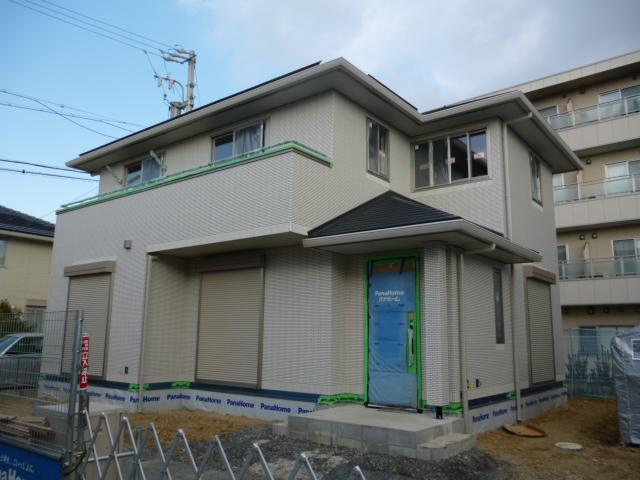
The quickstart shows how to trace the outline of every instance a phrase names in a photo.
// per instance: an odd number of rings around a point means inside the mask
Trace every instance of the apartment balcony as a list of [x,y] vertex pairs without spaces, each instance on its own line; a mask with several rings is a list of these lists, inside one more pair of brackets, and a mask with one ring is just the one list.
[[601,226],[628,222],[640,219],[640,173],[601,180],[554,187],[556,226],[558,230],[566,230],[586,226]]
[[610,145],[623,144],[633,144],[640,139],[640,94],[613,101],[598,104],[545,117],[551,126],[555,129],[573,150],[581,154],[592,154],[608,151]]
[[633,304],[640,303],[640,257],[611,257],[573,260],[559,263],[560,294],[562,306],[583,305],[600,305]]

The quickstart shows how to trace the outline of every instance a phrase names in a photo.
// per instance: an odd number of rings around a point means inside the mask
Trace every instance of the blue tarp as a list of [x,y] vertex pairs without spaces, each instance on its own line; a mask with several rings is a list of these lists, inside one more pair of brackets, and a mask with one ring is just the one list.
[[409,361],[412,354],[408,344],[412,334],[410,330],[410,318],[416,315],[416,278],[415,261],[411,259],[397,259],[373,262],[370,269],[369,291],[369,402],[373,404],[417,408],[417,378],[415,373],[410,370]]

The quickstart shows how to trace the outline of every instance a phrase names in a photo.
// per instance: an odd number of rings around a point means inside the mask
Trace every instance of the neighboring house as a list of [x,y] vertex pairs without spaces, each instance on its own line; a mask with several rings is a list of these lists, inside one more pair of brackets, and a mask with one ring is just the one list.
[[523,417],[562,401],[564,369],[558,350],[561,329],[552,187],[552,175],[582,168],[579,160],[521,92],[508,93],[424,113],[343,59],[339,59],[305,68],[84,153],[66,165],[100,176],[100,196],[64,206],[58,211],[49,307],[85,311],[85,330],[91,334],[92,394],[104,401],[156,408],[211,408],[230,413],[276,418],[346,399],[378,405],[442,411],[464,409],[470,431],[485,429]]
[[54,231],[55,225],[23,213],[4,207],[0,205],[0,300],[7,299],[12,306],[21,310],[26,318],[37,317],[46,309],[49,286],[50,270]]
[[[565,172],[554,176],[561,301],[563,308],[563,322],[565,329],[580,329],[581,345],[596,352],[600,344],[607,347],[614,331],[640,324],[640,50],[509,88],[522,91],[585,164],[584,171]],[[598,337],[598,346],[589,338]],[[598,333],[601,327],[609,327]]]

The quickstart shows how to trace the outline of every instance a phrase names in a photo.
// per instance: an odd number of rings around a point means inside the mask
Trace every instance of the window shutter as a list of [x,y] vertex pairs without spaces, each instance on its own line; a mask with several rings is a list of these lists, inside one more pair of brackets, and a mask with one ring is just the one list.
[[532,385],[555,380],[555,370],[554,345],[550,288],[549,284],[530,278],[527,281],[527,304],[529,339],[530,372]]

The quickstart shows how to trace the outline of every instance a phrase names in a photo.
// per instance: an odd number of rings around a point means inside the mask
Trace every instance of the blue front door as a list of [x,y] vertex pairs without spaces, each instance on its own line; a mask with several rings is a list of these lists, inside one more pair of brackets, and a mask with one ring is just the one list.
[[377,405],[418,408],[417,378],[416,299],[416,258],[395,258],[371,261],[368,265],[368,320],[369,324],[368,379],[368,403]]

